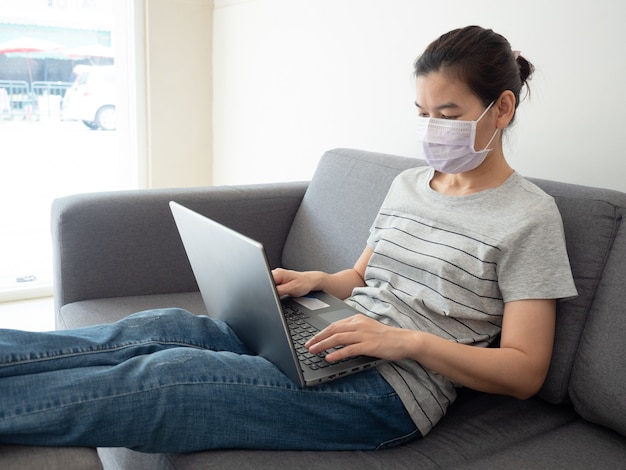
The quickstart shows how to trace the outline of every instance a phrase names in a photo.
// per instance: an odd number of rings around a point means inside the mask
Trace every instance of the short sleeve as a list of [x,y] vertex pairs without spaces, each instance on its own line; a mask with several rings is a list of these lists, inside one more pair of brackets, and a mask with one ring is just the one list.
[[506,247],[498,264],[498,279],[504,302],[529,299],[561,299],[575,297],[577,293],[572,275],[565,242],[562,219],[552,198],[545,198],[530,211],[524,222],[516,232],[511,235],[512,239],[505,245]]

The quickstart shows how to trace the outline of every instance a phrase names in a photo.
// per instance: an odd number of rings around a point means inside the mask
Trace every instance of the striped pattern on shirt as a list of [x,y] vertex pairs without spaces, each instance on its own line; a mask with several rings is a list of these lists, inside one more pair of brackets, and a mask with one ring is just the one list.
[[[347,302],[365,314],[388,325],[427,332],[463,344],[487,347],[500,333],[505,302],[525,298],[558,298],[576,294],[566,253],[559,213],[550,197],[516,173],[498,188],[463,197],[448,197],[435,192],[429,186],[432,168],[416,168],[402,173],[395,180],[372,227],[368,244],[374,251],[365,273],[366,286],[355,290]],[[425,435],[439,421],[455,398],[457,385],[410,359],[379,365],[379,371],[398,393],[419,430]]]

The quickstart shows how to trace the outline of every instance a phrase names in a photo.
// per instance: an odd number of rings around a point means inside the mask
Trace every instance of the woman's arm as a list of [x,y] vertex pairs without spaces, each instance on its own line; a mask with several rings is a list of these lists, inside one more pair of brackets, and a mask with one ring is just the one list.
[[391,360],[412,359],[420,363],[425,367],[451,379],[455,382],[473,389],[493,393],[510,395],[520,398],[527,398],[538,392],[546,377],[551,357],[554,336],[556,301],[548,299],[515,301],[505,304],[500,348],[482,348],[459,344],[428,333],[391,327],[361,315],[334,323],[316,336],[307,345],[312,353],[316,353],[341,345],[345,347],[326,356],[331,362],[347,357],[364,354]]
[[351,295],[354,288],[364,286],[364,275],[367,264],[372,254],[371,248],[366,247],[357,261],[353,268],[330,274],[319,271],[312,271],[300,272],[287,270],[279,268],[272,271],[277,288],[279,296],[287,295],[297,297],[305,295],[312,291],[321,290],[331,294],[341,299],[345,299]]
[[554,300],[525,300],[506,304],[504,314],[500,348],[478,348],[458,345],[434,336],[423,337],[420,345],[416,347],[414,353],[423,365],[467,387],[487,392],[510,395],[520,398],[527,398],[538,392],[546,377],[551,357],[554,337],[556,304]]

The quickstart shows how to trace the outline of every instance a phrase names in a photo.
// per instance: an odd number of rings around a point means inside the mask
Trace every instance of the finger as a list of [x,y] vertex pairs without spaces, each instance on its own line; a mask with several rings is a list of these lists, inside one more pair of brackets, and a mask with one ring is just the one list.
[[333,323],[316,334],[305,343],[305,347],[310,349],[312,347],[317,346],[321,342],[326,340],[332,336],[336,333],[336,323],[337,322]]
[[285,276],[284,275],[284,270],[280,268],[277,268],[271,271],[275,282],[277,284],[282,284],[284,281]]
[[[334,322],[311,338],[305,343],[305,347],[310,348],[317,345],[321,342],[326,340],[340,333],[356,331],[352,323],[352,319],[356,317],[350,317]],[[328,346],[326,349],[330,347],[334,347],[342,344],[335,344],[332,346]]]
[[324,339],[319,340],[312,343],[308,348],[311,353],[315,354],[335,348],[348,346],[358,342],[358,338],[350,333],[344,333],[337,333],[330,336]]
[[305,348],[309,349],[309,351],[315,354],[317,350],[318,350],[320,346],[320,342],[321,342],[327,339],[329,337],[324,335],[324,331],[322,331],[311,338],[304,344]]
[[277,284],[276,287],[277,292],[279,296],[280,297],[281,297],[287,294],[285,285],[283,284]]
[[349,345],[335,350],[332,352],[326,355],[325,359],[329,362],[337,362],[348,358],[357,356],[361,354],[358,349],[357,345]]

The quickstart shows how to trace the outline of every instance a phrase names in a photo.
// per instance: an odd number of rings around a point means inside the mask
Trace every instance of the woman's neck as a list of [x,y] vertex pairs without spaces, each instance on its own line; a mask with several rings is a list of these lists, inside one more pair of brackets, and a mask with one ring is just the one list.
[[502,154],[499,155],[489,155],[479,167],[471,171],[457,174],[446,174],[435,171],[430,183],[431,188],[435,191],[448,196],[465,196],[489,189],[493,189],[498,187],[508,179],[514,171],[509,165]]

